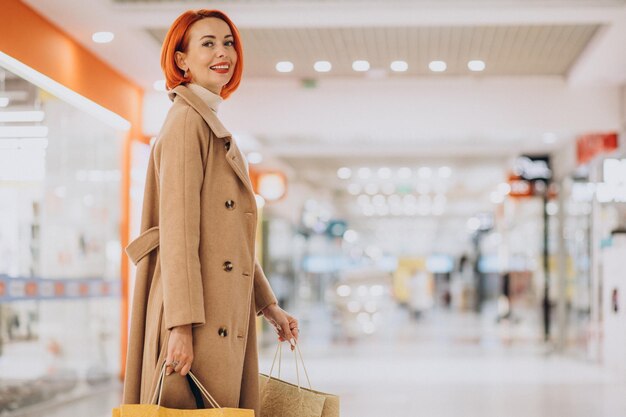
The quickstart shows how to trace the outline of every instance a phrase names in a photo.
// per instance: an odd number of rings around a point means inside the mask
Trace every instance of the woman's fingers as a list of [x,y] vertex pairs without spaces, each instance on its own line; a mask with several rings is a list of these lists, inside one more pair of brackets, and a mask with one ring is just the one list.
[[295,339],[296,343],[298,341],[299,335],[298,321],[294,318],[290,316],[289,319],[289,324],[290,330]]
[[186,376],[189,372],[191,368],[191,362],[187,363],[181,368],[180,374],[183,376]]
[[281,336],[291,344],[291,350],[295,350],[295,340],[289,326],[289,322],[285,321],[285,322],[281,324],[282,333]]

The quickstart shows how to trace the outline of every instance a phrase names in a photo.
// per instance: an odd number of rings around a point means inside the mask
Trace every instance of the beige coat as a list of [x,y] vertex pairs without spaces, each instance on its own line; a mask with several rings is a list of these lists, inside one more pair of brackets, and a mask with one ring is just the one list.
[[[172,92],[174,102],[151,152],[146,182],[140,236],[128,246],[127,253],[137,267],[132,309],[123,403],[149,403],[157,382],[158,371],[165,360],[169,330],[178,325],[193,324],[194,359],[192,370],[221,406],[255,409],[258,416],[258,363],[255,326],[255,317],[263,308],[276,300],[265,276],[255,257],[255,241],[257,218],[256,201],[244,161],[235,141],[206,104],[186,86],[178,86]],[[174,374],[166,378],[161,405],[174,408],[195,408],[195,403],[185,378]]]

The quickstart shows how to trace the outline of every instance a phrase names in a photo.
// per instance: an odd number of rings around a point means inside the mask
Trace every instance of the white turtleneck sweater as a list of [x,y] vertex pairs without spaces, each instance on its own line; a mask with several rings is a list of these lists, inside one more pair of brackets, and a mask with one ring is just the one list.
[[209,107],[213,112],[217,114],[219,106],[223,101],[222,97],[205,88],[198,84],[190,83],[186,85],[190,90],[202,99]]
[[[190,83],[186,85],[192,92],[202,99],[216,115],[219,107],[219,106],[223,101],[222,97],[205,88],[198,84]],[[246,171],[248,171],[248,162],[246,158],[242,152],[242,157],[246,167]]]

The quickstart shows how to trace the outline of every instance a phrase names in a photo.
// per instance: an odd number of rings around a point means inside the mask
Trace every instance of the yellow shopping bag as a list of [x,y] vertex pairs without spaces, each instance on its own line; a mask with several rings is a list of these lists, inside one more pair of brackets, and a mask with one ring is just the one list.
[[208,392],[196,377],[189,371],[189,375],[200,391],[213,408],[207,409],[188,409],[184,410],[167,408],[160,406],[161,397],[165,376],[165,363],[160,374],[159,380],[152,400],[152,404],[123,404],[119,407],[112,410],[112,417],[254,417],[254,410],[231,408],[222,408]]
[[[340,413],[339,406],[339,396],[322,392],[311,389],[310,382],[299,347],[296,345],[297,355],[295,351],[294,354],[296,363],[297,385],[284,381],[280,379],[281,353],[281,344],[279,343],[269,375],[260,374],[259,379],[261,406],[261,417],[339,417]],[[308,389],[300,386],[298,359],[298,353],[309,385]],[[277,355],[279,359],[279,378],[271,377]]]

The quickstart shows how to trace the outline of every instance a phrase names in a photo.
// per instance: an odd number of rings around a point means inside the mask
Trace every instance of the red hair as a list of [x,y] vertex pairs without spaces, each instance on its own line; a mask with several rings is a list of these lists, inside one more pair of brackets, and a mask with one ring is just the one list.
[[243,70],[243,53],[241,39],[239,32],[233,22],[222,11],[214,10],[201,9],[199,10],[190,10],[185,12],[176,19],[170,27],[163,43],[161,54],[161,66],[166,78],[166,85],[167,89],[172,89],[179,85],[191,82],[191,76],[184,77],[184,72],[177,66],[175,56],[177,51],[186,52],[189,42],[188,31],[191,26],[196,22],[203,19],[212,17],[220,19],[227,23],[234,38],[234,47],[237,53],[237,61],[233,75],[230,80],[221,90],[220,96],[225,99],[236,90],[240,83]]

